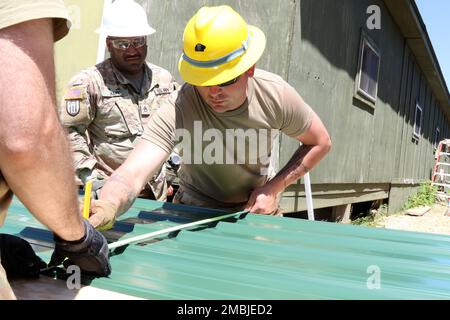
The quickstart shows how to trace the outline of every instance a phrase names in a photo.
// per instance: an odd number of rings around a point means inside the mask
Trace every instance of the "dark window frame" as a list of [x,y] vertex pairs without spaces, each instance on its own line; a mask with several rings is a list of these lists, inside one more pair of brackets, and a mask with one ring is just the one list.
[[440,129],[438,125],[435,130],[434,143],[433,145],[434,149],[437,149],[438,146],[440,141]]
[[[377,100],[378,92],[379,77],[381,61],[381,56],[380,51],[377,46],[364,30],[361,30],[361,37],[359,46],[358,51],[358,65],[357,74],[355,82],[355,90],[354,97],[359,99],[367,104],[371,107],[374,108]],[[367,92],[361,88],[363,60],[364,56],[365,48],[371,49],[369,50],[374,53],[378,59],[378,63],[376,67],[376,74],[375,89],[374,96]]]
[[[419,102],[416,102],[415,107],[414,119],[413,134],[413,138],[417,139],[417,140],[419,139],[422,132],[423,114],[423,109],[420,105]],[[420,110],[420,116],[418,128],[418,132],[416,132],[417,126],[417,122],[418,110]]]

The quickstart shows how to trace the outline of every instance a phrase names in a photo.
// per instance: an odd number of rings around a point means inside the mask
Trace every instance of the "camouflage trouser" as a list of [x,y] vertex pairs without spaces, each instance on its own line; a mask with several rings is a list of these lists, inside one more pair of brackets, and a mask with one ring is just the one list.
[[138,196],[138,197],[146,199],[161,201],[165,202],[167,199],[167,193],[168,189],[167,182],[165,176],[160,173],[157,177],[153,179],[144,186],[144,188]]
[[16,298],[14,293],[11,288],[7,279],[5,270],[4,269],[1,264],[1,260],[0,263],[0,300],[15,300]]
[[157,177],[155,177],[148,183],[146,187],[151,187],[148,189],[151,189],[155,200],[162,201],[166,201],[167,197],[167,187],[166,174],[166,170],[164,166],[163,166],[160,172]]
[[[173,203],[180,204],[196,206],[223,210],[231,213],[240,211],[244,210],[246,203],[240,204],[236,206],[227,208],[218,207],[214,203],[207,201],[202,200],[194,196],[190,193],[180,186],[178,190],[173,199]],[[276,216],[283,216],[282,211],[279,206],[271,215]],[[280,195],[277,200],[280,201]]]

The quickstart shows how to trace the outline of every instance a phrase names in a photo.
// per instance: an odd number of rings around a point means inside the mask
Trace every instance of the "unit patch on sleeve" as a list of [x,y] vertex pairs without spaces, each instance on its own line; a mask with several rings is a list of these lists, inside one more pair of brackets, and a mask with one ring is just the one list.
[[73,88],[69,89],[64,98],[66,103],[66,108],[67,114],[68,114],[73,117],[74,117],[79,114],[80,110],[80,102],[83,98],[83,94],[81,88],[79,87],[71,87]]
[[79,114],[80,108],[80,100],[66,100],[66,109],[68,114],[74,117],[75,116]]

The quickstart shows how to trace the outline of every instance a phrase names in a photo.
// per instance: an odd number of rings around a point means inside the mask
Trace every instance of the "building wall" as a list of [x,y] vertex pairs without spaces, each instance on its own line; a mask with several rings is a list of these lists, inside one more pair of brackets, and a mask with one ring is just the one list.
[[249,24],[256,25],[264,31],[267,39],[267,45],[264,55],[258,63],[258,67],[286,76],[290,58],[288,50],[290,39],[292,35],[292,25],[298,10],[298,1],[288,0],[281,1],[261,0],[233,0],[221,1],[213,0],[207,1],[203,0],[171,0],[167,1],[153,0],[136,0],[146,8],[151,26],[158,31],[149,37],[149,60],[171,71],[176,78],[181,81],[177,68],[178,60],[182,51],[182,39],[184,28],[188,21],[200,7],[206,5],[211,6],[228,4],[243,16]]
[[[332,153],[310,174],[314,183],[370,183],[390,181],[394,178],[429,178],[429,169],[433,162],[432,146],[435,128],[434,122],[440,121],[442,138],[448,131],[448,126],[432,95],[403,38],[381,1],[360,1],[346,0],[337,2],[326,0],[300,0],[300,7],[300,36],[294,35],[294,46],[289,76],[289,80],[320,115],[329,130],[333,143]],[[381,59],[379,78],[378,99],[373,109],[353,98],[358,59],[360,34],[362,27],[379,47]],[[417,144],[412,141],[415,103],[417,98],[424,107],[423,132]],[[367,6],[377,4],[381,9],[381,30],[369,30],[365,27],[368,16],[366,12]],[[281,163],[288,159],[292,143],[284,142]]]
[[[405,193],[397,191],[403,188],[408,191],[417,186],[418,181],[430,179],[434,158],[433,144],[437,124],[440,128],[441,138],[448,137],[449,124],[434,97],[404,38],[384,5],[383,1],[363,0],[358,1],[300,0],[297,23],[293,31],[293,44],[288,79],[320,116],[328,129],[333,143],[332,152],[310,173],[315,207],[338,205],[343,200],[357,202],[387,198],[390,190],[389,183],[396,181],[393,196]],[[378,86],[378,97],[373,109],[354,97],[361,34],[361,30],[365,31],[378,47],[380,52],[380,66]],[[284,195],[283,206],[289,211],[304,210],[306,206],[303,198],[298,199],[298,194],[302,194],[303,186],[299,183],[287,189]],[[381,30],[368,30],[365,23],[370,15],[365,12],[370,5],[378,5],[381,10]],[[418,141],[412,141],[416,100],[423,108],[422,133]],[[281,165],[287,161],[296,148],[298,143],[282,136],[280,159]],[[401,207],[399,199],[391,199],[396,208]],[[416,181],[413,185],[399,181]],[[324,193],[324,183],[327,187]]]
[[56,85],[57,87],[57,101],[60,101],[62,92],[70,79],[79,71],[95,64],[98,45],[98,34],[94,31],[100,26],[103,9],[103,0],[97,0],[93,1],[85,0],[64,0],[65,3],[69,10],[72,22],[71,30],[67,36],[55,44]]

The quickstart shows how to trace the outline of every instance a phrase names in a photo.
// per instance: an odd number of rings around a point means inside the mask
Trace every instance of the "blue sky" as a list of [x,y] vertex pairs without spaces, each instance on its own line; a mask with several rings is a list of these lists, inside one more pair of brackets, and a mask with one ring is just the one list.
[[415,0],[427,29],[428,34],[430,38],[441,68],[443,74],[446,80],[447,87],[450,89],[450,0]]

